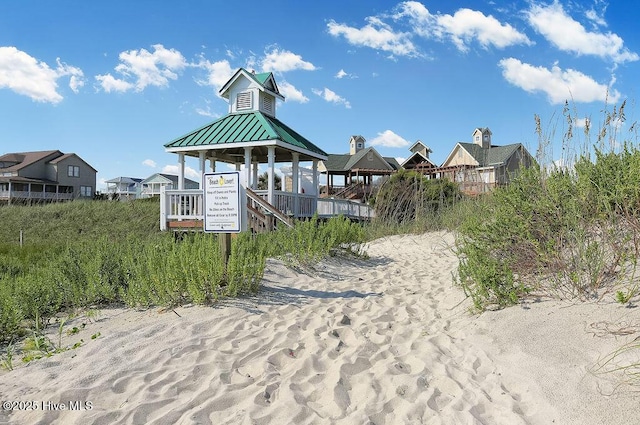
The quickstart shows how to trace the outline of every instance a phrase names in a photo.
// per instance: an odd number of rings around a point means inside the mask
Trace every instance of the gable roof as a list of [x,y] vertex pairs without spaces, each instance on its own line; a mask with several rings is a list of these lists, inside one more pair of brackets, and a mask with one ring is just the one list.
[[10,153],[0,156],[0,162],[11,162],[17,164],[4,168],[0,168],[4,171],[17,171],[37,162],[44,160],[52,156],[55,158],[63,155],[63,153],[58,150],[49,150],[47,151],[21,152],[17,153]]
[[202,127],[184,136],[178,138],[164,145],[168,151],[180,151],[186,148],[196,148],[219,146],[223,148],[231,145],[252,142],[258,142],[279,141],[289,146],[294,150],[305,150],[321,157],[328,156],[324,151],[276,118],[266,115],[259,111],[229,114]]
[[97,170],[77,155],[74,153],[69,153],[67,154],[63,154],[60,156],[50,161],[48,161],[52,164],[56,164],[66,159],[74,157],[81,161],[82,162],[88,167],[97,172]]
[[414,152],[414,148],[415,148],[419,145],[423,146],[428,152],[433,152],[433,151],[430,147],[420,140],[418,140],[408,149],[412,152]]
[[[178,184],[178,176],[176,175],[161,173],[156,173],[152,175],[141,181],[141,184],[144,184],[158,177],[162,178],[159,180],[163,180],[167,183],[171,182],[176,188]],[[184,177],[185,185],[188,183],[194,185],[199,185],[199,183]]]
[[243,68],[239,68],[234,74],[222,87],[219,91],[221,97],[228,99],[230,95],[229,90],[238,79],[243,77],[251,80],[257,83],[260,89],[269,93],[283,101],[285,97],[281,95],[276,84],[273,74],[270,72],[255,74],[254,72],[250,72]]
[[464,149],[478,164],[477,166],[482,167],[499,166],[505,164],[510,157],[519,149],[524,148],[521,143],[511,144],[503,146],[498,146],[494,145],[489,148],[482,148],[479,144],[471,143],[458,142],[443,164],[447,164],[457,148]]
[[381,159],[388,166],[383,169],[379,169],[382,171],[389,171],[398,170],[400,166],[396,159],[391,157],[382,157],[372,146],[358,151],[355,155],[345,154],[329,154],[327,160],[323,162],[325,169],[329,172],[345,172],[350,170],[363,158],[367,156],[370,151]]
[[434,167],[436,167],[435,163],[418,151],[414,153],[405,160],[401,165],[404,168],[409,164],[413,165],[422,164],[426,162],[433,166]]

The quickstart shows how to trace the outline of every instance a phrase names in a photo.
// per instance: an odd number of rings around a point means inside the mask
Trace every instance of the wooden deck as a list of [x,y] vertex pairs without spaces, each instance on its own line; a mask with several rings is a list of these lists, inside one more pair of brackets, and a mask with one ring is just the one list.
[[[247,229],[257,232],[271,231],[280,226],[292,227],[295,219],[309,219],[315,215],[319,218],[326,219],[341,215],[353,220],[363,221],[370,220],[374,215],[373,208],[368,205],[346,199],[318,198],[314,195],[298,194],[279,191],[275,193],[274,206],[267,201],[267,191],[253,191],[247,188]],[[195,190],[163,190],[160,197],[161,206],[160,219],[160,230],[186,231],[193,230],[203,230],[203,215],[204,202],[202,190]]]

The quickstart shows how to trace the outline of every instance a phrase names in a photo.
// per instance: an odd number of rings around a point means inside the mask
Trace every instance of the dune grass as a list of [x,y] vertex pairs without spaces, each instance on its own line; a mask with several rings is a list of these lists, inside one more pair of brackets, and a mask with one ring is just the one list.
[[[223,297],[231,297],[258,291],[267,257],[279,257],[291,263],[302,264],[315,262],[336,249],[362,254],[363,228],[340,217],[324,222],[313,220],[298,223],[294,229],[256,235],[246,232],[234,235],[229,263],[224,264],[217,235],[196,232],[176,242],[171,232],[159,232],[159,203],[145,200],[130,202],[92,201],[34,206],[15,206],[0,208],[0,220],[7,224],[1,229],[0,260],[0,342],[14,341],[48,325],[54,316],[77,310],[123,303],[132,307],[144,308],[152,306],[172,307],[186,303],[209,304]],[[20,229],[23,234],[23,247],[19,243]]]

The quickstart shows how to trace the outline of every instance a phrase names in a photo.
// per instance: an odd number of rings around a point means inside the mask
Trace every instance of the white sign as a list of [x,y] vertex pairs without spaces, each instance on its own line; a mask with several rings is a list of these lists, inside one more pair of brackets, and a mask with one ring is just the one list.
[[246,208],[246,201],[242,203],[242,188],[240,184],[240,172],[222,172],[218,173],[205,173],[203,176],[204,198],[204,232],[232,233],[236,233],[241,231],[243,226],[243,212]]

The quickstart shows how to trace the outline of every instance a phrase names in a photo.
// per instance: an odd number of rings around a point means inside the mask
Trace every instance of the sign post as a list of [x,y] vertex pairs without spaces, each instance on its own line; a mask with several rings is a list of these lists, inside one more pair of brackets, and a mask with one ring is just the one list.
[[203,174],[204,202],[204,232],[219,233],[220,244],[226,267],[231,251],[231,233],[240,233],[246,226],[246,197],[244,189],[240,184],[240,172],[225,172],[207,173]]

